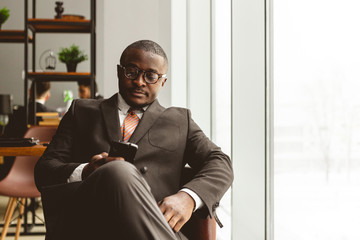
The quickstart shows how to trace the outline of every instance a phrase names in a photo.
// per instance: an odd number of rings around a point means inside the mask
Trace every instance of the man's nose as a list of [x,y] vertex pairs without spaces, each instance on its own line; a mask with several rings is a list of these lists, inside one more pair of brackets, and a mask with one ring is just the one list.
[[137,78],[134,80],[133,81],[136,85],[141,86],[145,86],[146,84],[146,82],[144,78],[144,73],[142,72],[140,73],[139,73]]

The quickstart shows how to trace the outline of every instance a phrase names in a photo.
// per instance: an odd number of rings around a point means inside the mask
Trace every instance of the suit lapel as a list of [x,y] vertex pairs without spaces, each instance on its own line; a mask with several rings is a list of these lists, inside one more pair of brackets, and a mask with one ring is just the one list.
[[129,142],[136,143],[142,138],[151,127],[165,109],[165,108],[160,105],[157,99],[148,107],[148,108],[145,112],[133,134],[129,140]]
[[119,122],[119,116],[117,104],[117,94],[115,94],[115,95],[108,99],[103,101],[100,105],[101,110],[105,124],[105,127],[110,141],[117,141],[121,139],[121,136]]

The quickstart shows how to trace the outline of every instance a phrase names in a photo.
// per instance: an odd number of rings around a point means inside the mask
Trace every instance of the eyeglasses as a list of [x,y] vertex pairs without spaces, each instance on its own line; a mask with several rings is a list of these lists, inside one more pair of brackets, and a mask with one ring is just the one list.
[[159,74],[155,72],[149,71],[145,71],[134,66],[124,67],[120,65],[117,66],[121,67],[124,71],[124,76],[129,79],[132,80],[136,80],[139,76],[140,73],[143,73],[143,77],[146,83],[150,84],[154,84],[161,78],[167,77],[166,76],[166,74]]

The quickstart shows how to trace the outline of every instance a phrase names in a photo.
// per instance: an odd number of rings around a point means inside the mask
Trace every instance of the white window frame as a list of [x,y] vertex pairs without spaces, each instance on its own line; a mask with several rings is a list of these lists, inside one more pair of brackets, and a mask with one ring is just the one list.
[[[261,240],[273,240],[273,217],[272,188],[273,184],[272,131],[272,65],[271,23],[272,0],[232,0],[232,133],[232,148],[231,155],[235,176],[232,188],[232,239]],[[196,54],[204,54],[210,59],[211,55],[207,55],[211,48],[211,40],[205,41],[199,33],[191,30],[191,26],[200,23],[196,15],[203,14],[208,17],[209,22],[201,22],[202,26],[206,31],[206,35],[211,35],[211,1],[202,0],[196,1],[171,0],[171,67],[172,71],[171,98],[171,105],[183,106],[191,108],[195,119],[207,134],[211,137],[211,109],[204,108],[204,104],[211,102],[211,61],[197,61]],[[202,74],[197,76],[190,64],[196,62]],[[192,92],[200,87],[201,80],[203,84],[209,84],[206,91]],[[204,11],[196,11],[192,8],[200,8]]]
[[272,133],[272,69],[271,18],[272,0],[232,0],[232,116],[232,159],[235,176],[232,195],[232,239],[241,239],[254,240],[273,239],[272,214],[273,214],[272,191],[273,182]]

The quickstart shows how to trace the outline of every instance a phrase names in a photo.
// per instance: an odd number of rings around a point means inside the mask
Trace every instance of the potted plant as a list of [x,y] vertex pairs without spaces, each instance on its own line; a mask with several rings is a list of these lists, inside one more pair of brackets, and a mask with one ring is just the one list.
[[2,25],[6,20],[7,20],[10,15],[9,12],[9,8],[8,10],[5,6],[4,8],[0,9],[0,30]]
[[65,63],[67,68],[67,71],[70,72],[75,72],[76,70],[77,64],[88,59],[88,57],[84,52],[79,50],[79,46],[77,46],[73,44],[68,48],[61,48],[59,53],[58,54],[59,61]]

